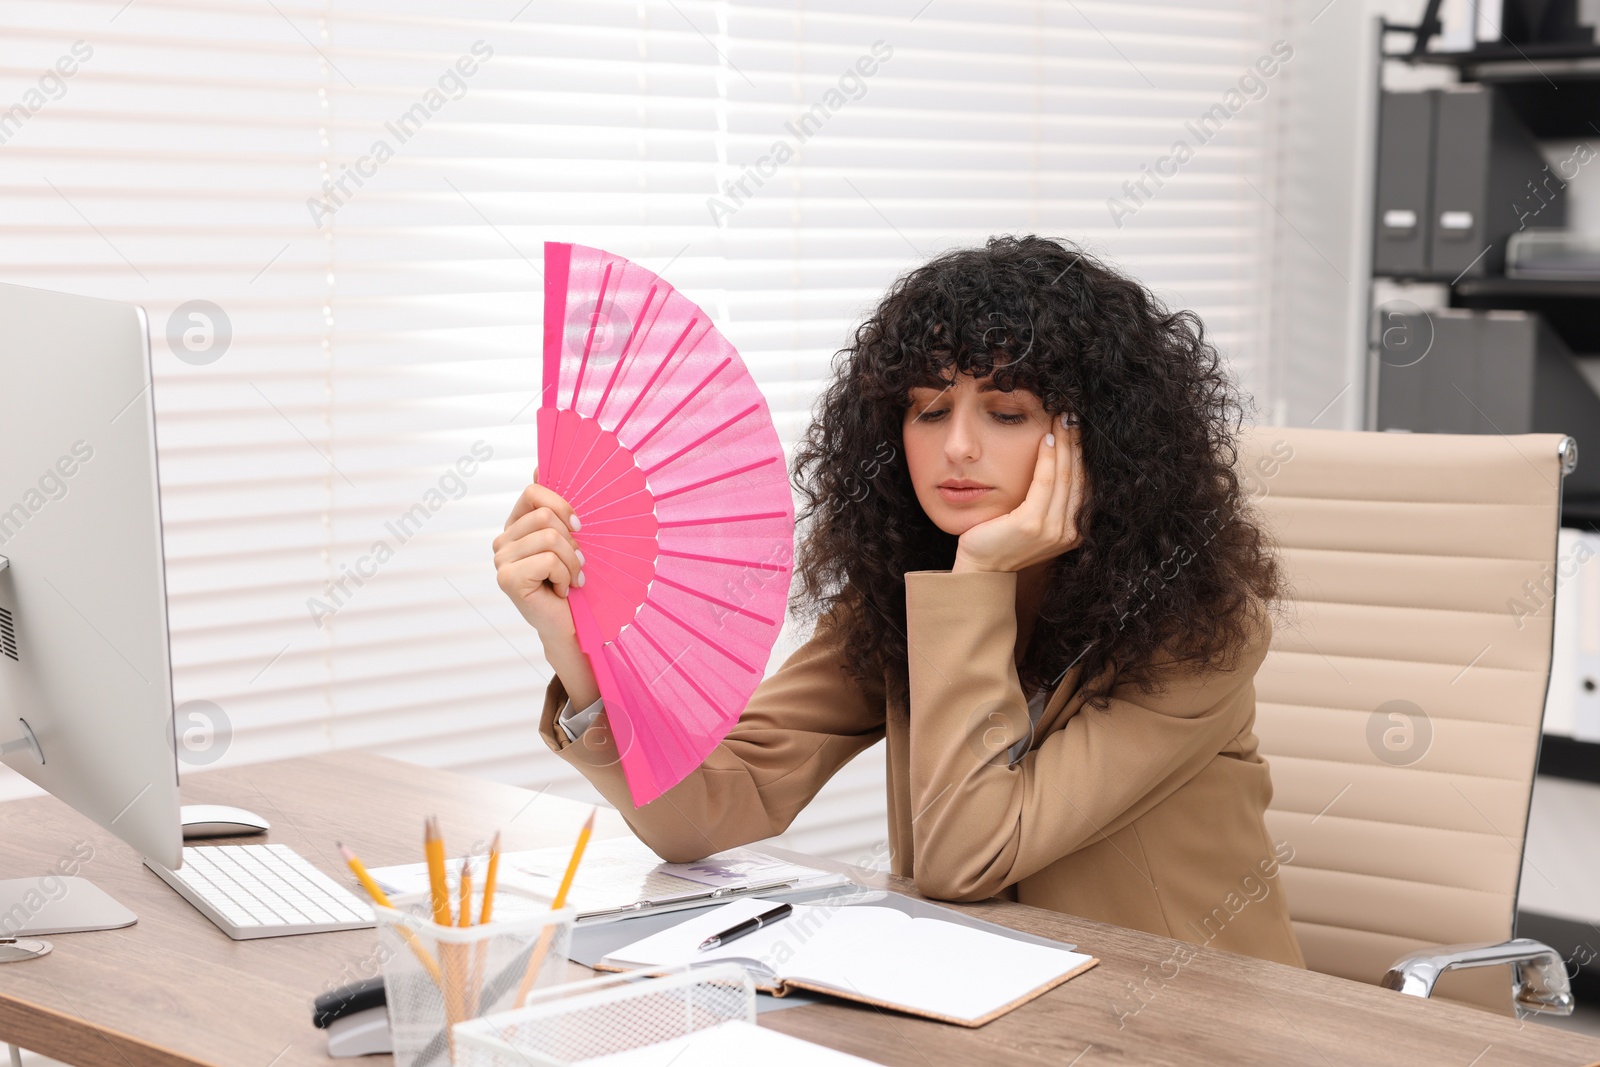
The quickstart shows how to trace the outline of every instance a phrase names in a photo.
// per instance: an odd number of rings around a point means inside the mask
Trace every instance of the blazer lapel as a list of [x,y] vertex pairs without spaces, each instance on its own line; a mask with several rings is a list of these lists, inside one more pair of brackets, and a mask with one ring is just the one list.
[[1064,675],[1047,701],[1033,732],[1034,741],[1029,748],[1037,747],[1038,742],[1076,714],[1083,704],[1083,700],[1077,698],[1084,685],[1083,666],[1075,663]]
[[1081,667],[1074,665],[1063,677],[1047,701],[1033,732],[1035,740],[1033,747],[1037,746],[1037,741],[1052,732],[1056,727],[1058,718],[1064,721],[1062,713],[1080,686]]

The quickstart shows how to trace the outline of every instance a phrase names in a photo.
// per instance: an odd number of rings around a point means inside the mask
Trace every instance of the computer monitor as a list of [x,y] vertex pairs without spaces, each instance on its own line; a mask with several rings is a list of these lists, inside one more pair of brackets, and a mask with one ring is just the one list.
[[[0,283],[0,738],[0,760],[156,862],[175,869],[182,864],[182,837],[148,332],[142,307]],[[0,919],[16,904],[0,898]]]

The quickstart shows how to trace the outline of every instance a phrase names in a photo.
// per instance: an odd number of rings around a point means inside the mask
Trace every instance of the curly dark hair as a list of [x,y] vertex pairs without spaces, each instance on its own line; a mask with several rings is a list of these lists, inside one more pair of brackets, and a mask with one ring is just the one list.
[[1168,311],[1145,287],[1071,244],[1036,236],[992,236],[984,247],[948,251],[899,279],[834,359],[834,374],[795,453],[792,478],[803,499],[791,610],[818,617],[840,599],[849,608],[845,671],[865,684],[880,685],[904,708],[909,698],[905,573],[952,568],[958,538],[937,528],[912,490],[901,431],[911,389],[955,370],[1034,393],[1052,416],[1067,413],[1079,419],[1089,492],[1078,517],[1083,543],[1052,561],[1037,621],[1017,670],[1026,692],[1058,680],[1081,659],[1090,702],[1103,709],[1114,682],[1154,689],[1167,669],[1193,663],[1231,669],[1231,652],[1249,637],[1253,597],[1263,606],[1279,601],[1284,580],[1270,543],[1255,521],[1235,465],[1244,407],[1198,317],[1190,310]]

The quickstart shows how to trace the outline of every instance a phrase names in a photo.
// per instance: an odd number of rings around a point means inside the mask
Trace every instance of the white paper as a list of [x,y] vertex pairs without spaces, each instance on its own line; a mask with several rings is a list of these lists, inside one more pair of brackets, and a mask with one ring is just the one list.
[[1076,969],[1093,957],[1068,950],[1037,945],[935,919],[912,918],[899,911],[882,907],[795,904],[790,916],[718,948],[700,952],[696,946],[707,937],[770,908],[770,902],[747,897],[701,913],[688,920],[614,951],[606,960],[621,967],[671,966],[728,959],[744,961],[758,977],[803,980],[906,1009],[971,1021],[987,1015]]
[[935,919],[914,919],[873,939],[870,950],[856,951],[834,962],[836,981],[817,979],[874,1000],[968,1021],[979,1019],[1021,998],[1092,959],[1089,955],[1026,943]]
[[746,848],[736,848],[699,860],[686,863],[664,863],[657,868],[662,873],[712,887],[732,887],[819,874],[814,868],[802,867]]
[[[690,864],[666,864],[638,838],[628,836],[593,842],[586,849],[569,894],[569,902],[583,916],[631,905],[641,901],[702,894],[711,888],[734,889],[788,879],[801,889],[843,884],[848,878],[772,858],[746,848],[732,849]],[[556,892],[570,857],[570,848],[560,847],[502,853],[496,883],[549,902]],[[427,864],[421,862],[370,869],[369,873],[391,895],[429,891]],[[518,907],[527,911],[531,906],[509,894],[496,896],[495,913],[506,919],[517,918]],[[462,859],[456,856],[445,861],[449,893],[454,900]],[[486,874],[487,855],[472,856],[470,864],[474,885],[481,887]]]

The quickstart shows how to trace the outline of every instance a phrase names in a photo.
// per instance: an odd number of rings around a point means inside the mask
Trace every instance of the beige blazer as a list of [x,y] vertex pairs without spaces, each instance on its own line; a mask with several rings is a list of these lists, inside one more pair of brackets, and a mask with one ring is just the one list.
[[840,658],[841,604],[820,619],[812,637],[756,688],[738,724],[695,772],[652,803],[635,810],[604,713],[572,742],[554,721],[569,699],[558,676],[549,684],[538,730],[551,749],[582,772],[652,849],[668,861],[686,861],[781,833],[837,769],[886,736],[890,866],[932,899],[977,900],[995,896],[1302,967],[1277,867],[1293,855],[1269,839],[1262,816],[1273,794],[1268,765],[1256,751],[1254,674],[1267,652],[1271,629],[1264,615],[1236,670],[1183,673],[1156,695],[1117,685],[1104,712],[1085,706],[1080,666],[1070,668],[1047,702],[1021,759],[1010,765],[1005,749],[1030,731],[1027,705],[1016,671],[1016,573],[921,571],[906,574],[910,709],[887,707],[884,684],[862,687],[843,671]]

